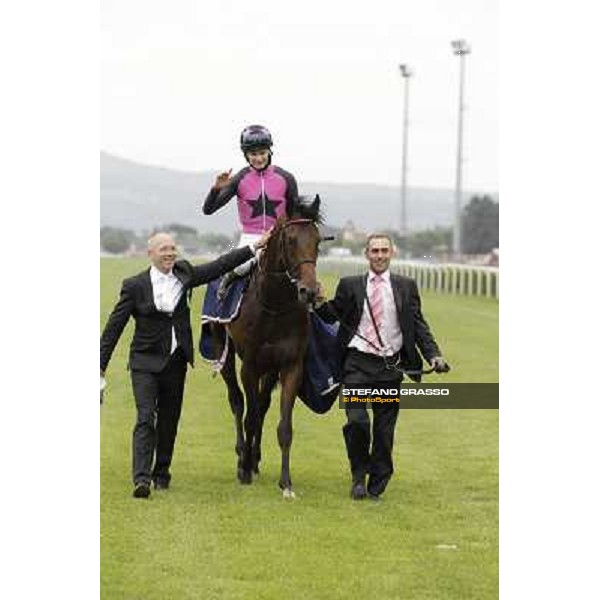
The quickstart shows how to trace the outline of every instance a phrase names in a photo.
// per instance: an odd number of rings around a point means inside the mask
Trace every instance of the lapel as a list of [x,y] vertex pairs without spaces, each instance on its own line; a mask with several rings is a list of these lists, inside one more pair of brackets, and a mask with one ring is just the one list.
[[143,272],[142,271],[140,279],[143,292],[143,299],[152,305],[156,311],[156,307],[154,304],[154,298],[152,284],[150,276],[150,267]]
[[158,311],[154,299],[154,294],[150,272],[150,268],[149,268],[141,274],[141,284],[143,292],[142,298],[143,298],[144,305],[149,307],[151,311],[160,314],[165,314]]
[[405,302],[402,296],[401,281],[396,275],[390,273],[390,281],[391,281],[394,298],[398,315],[400,315],[404,308]]
[[179,310],[182,306],[189,307],[193,290],[192,284],[193,271],[193,267],[187,260],[180,260],[175,263],[173,269],[173,274],[182,284],[183,288],[181,296],[175,308],[175,312]]
[[184,260],[175,262],[173,269],[173,273],[176,278],[182,283],[184,290],[184,295],[191,280],[192,273],[191,272],[191,265]]
[[356,292],[357,309],[360,321],[365,301],[368,276],[368,272],[358,279],[355,292]]

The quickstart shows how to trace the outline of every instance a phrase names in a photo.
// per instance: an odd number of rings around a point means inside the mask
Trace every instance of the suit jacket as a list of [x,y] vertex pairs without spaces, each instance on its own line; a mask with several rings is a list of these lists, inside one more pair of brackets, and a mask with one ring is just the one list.
[[[403,343],[400,352],[402,366],[406,369],[418,371],[423,367],[422,355],[429,361],[436,356],[441,356],[441,352],[422,314],[420,298],[416,283],[413,279],[390,273],[390,277],[399,323],[403,338]],[[319,316],[328,323],[341,322],[338,332],[338,342],[345,353],[350,342],[356,333],[361,319],[366,295],[367,274],[345,277],[339,281],[334,298],[317,309]],[[420,381],[420,376],[415,376],[411,379]]]
[[159,312],[155,306],[149,268],[142,272],[123,281],[120,297],[108,319],[100,340],[100,370],[105,370],[118,340],[130,317],[135,318],[135,330],[129,353],[129,365],[130,369],[152,372],[160,372],[165,366],[170,356],[172,340],[171,328],[174,327],[178,345],[188,362],[193,365],[193,345],[188,298],[191,289],[215,279],[239,265],[251,259],[254,255],[248,246],[230,252],[211,262],[195,266],[184,260],[175,261],[173,273],[183,285],[183,291],[173,313]]

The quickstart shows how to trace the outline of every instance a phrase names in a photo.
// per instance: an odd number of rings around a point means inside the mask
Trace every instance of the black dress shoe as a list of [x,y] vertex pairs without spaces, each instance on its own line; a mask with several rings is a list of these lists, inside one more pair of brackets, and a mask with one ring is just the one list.
[[376,502],[380,502],[381,500],[381,499],[380,495],[376,494],[371,494],[373,493],[368,492],[368,498],[372,501]]
[[168,489],[170,484],[169,480],[161,479],[156,479],[158,480],[154,480],[154,488],[157,490],[166,490]]
[[354,482],[351,489],[350,495],[353,500],[361,500],[367,497],[367,492],[365,486],[362,482]]
[[148,498],[150,495],[150,485],[147,483],[139,483],[135,485],[133,493],[133,497],[138,498]]

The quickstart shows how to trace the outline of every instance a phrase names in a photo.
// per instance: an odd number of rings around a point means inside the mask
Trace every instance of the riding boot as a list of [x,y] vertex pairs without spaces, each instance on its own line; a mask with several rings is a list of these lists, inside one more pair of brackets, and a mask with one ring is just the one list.
[[342,428],[351,470],[353,483],[364,483],[365,478],[369,470],[370,456],[370,433],[369,428],[361,424],[354,422],[349,422]]
[[223,275],[217,293],[217,297],[219,301],[222,301],[225,297],[227,290],[229,286],[238,276],[234,271],[230,271]]

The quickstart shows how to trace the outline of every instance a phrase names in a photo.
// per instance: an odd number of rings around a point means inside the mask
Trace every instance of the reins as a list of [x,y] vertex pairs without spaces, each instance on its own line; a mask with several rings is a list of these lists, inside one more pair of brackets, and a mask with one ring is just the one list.
[[[257,272],[267,277],[287,277],[286,283],[296,285],[298,281],[297,275],[300,266],[304,264],[312,264],[316,266],[317,259],[303,259],[290,267],[288,259],[285,230],[289,225],[298,225],[311,224],[317,227],[316,223],[313,220],[305,218],[300,218],[296,219],[291,219],[282,224],[277,234],[279,235],[279,247],[278,245],[279,257],[282,259],[284,268],[280,270],[268,270],[259,264]],[[273,315],[280,314],[287,312],[289,308],[278,309],[271,307],[266,304],[261,296],[259,282],[257,282],[256,291],[258,301],[262,308],[267,312]],[[295,299],[284,305],[288,307],[298,301]]]

